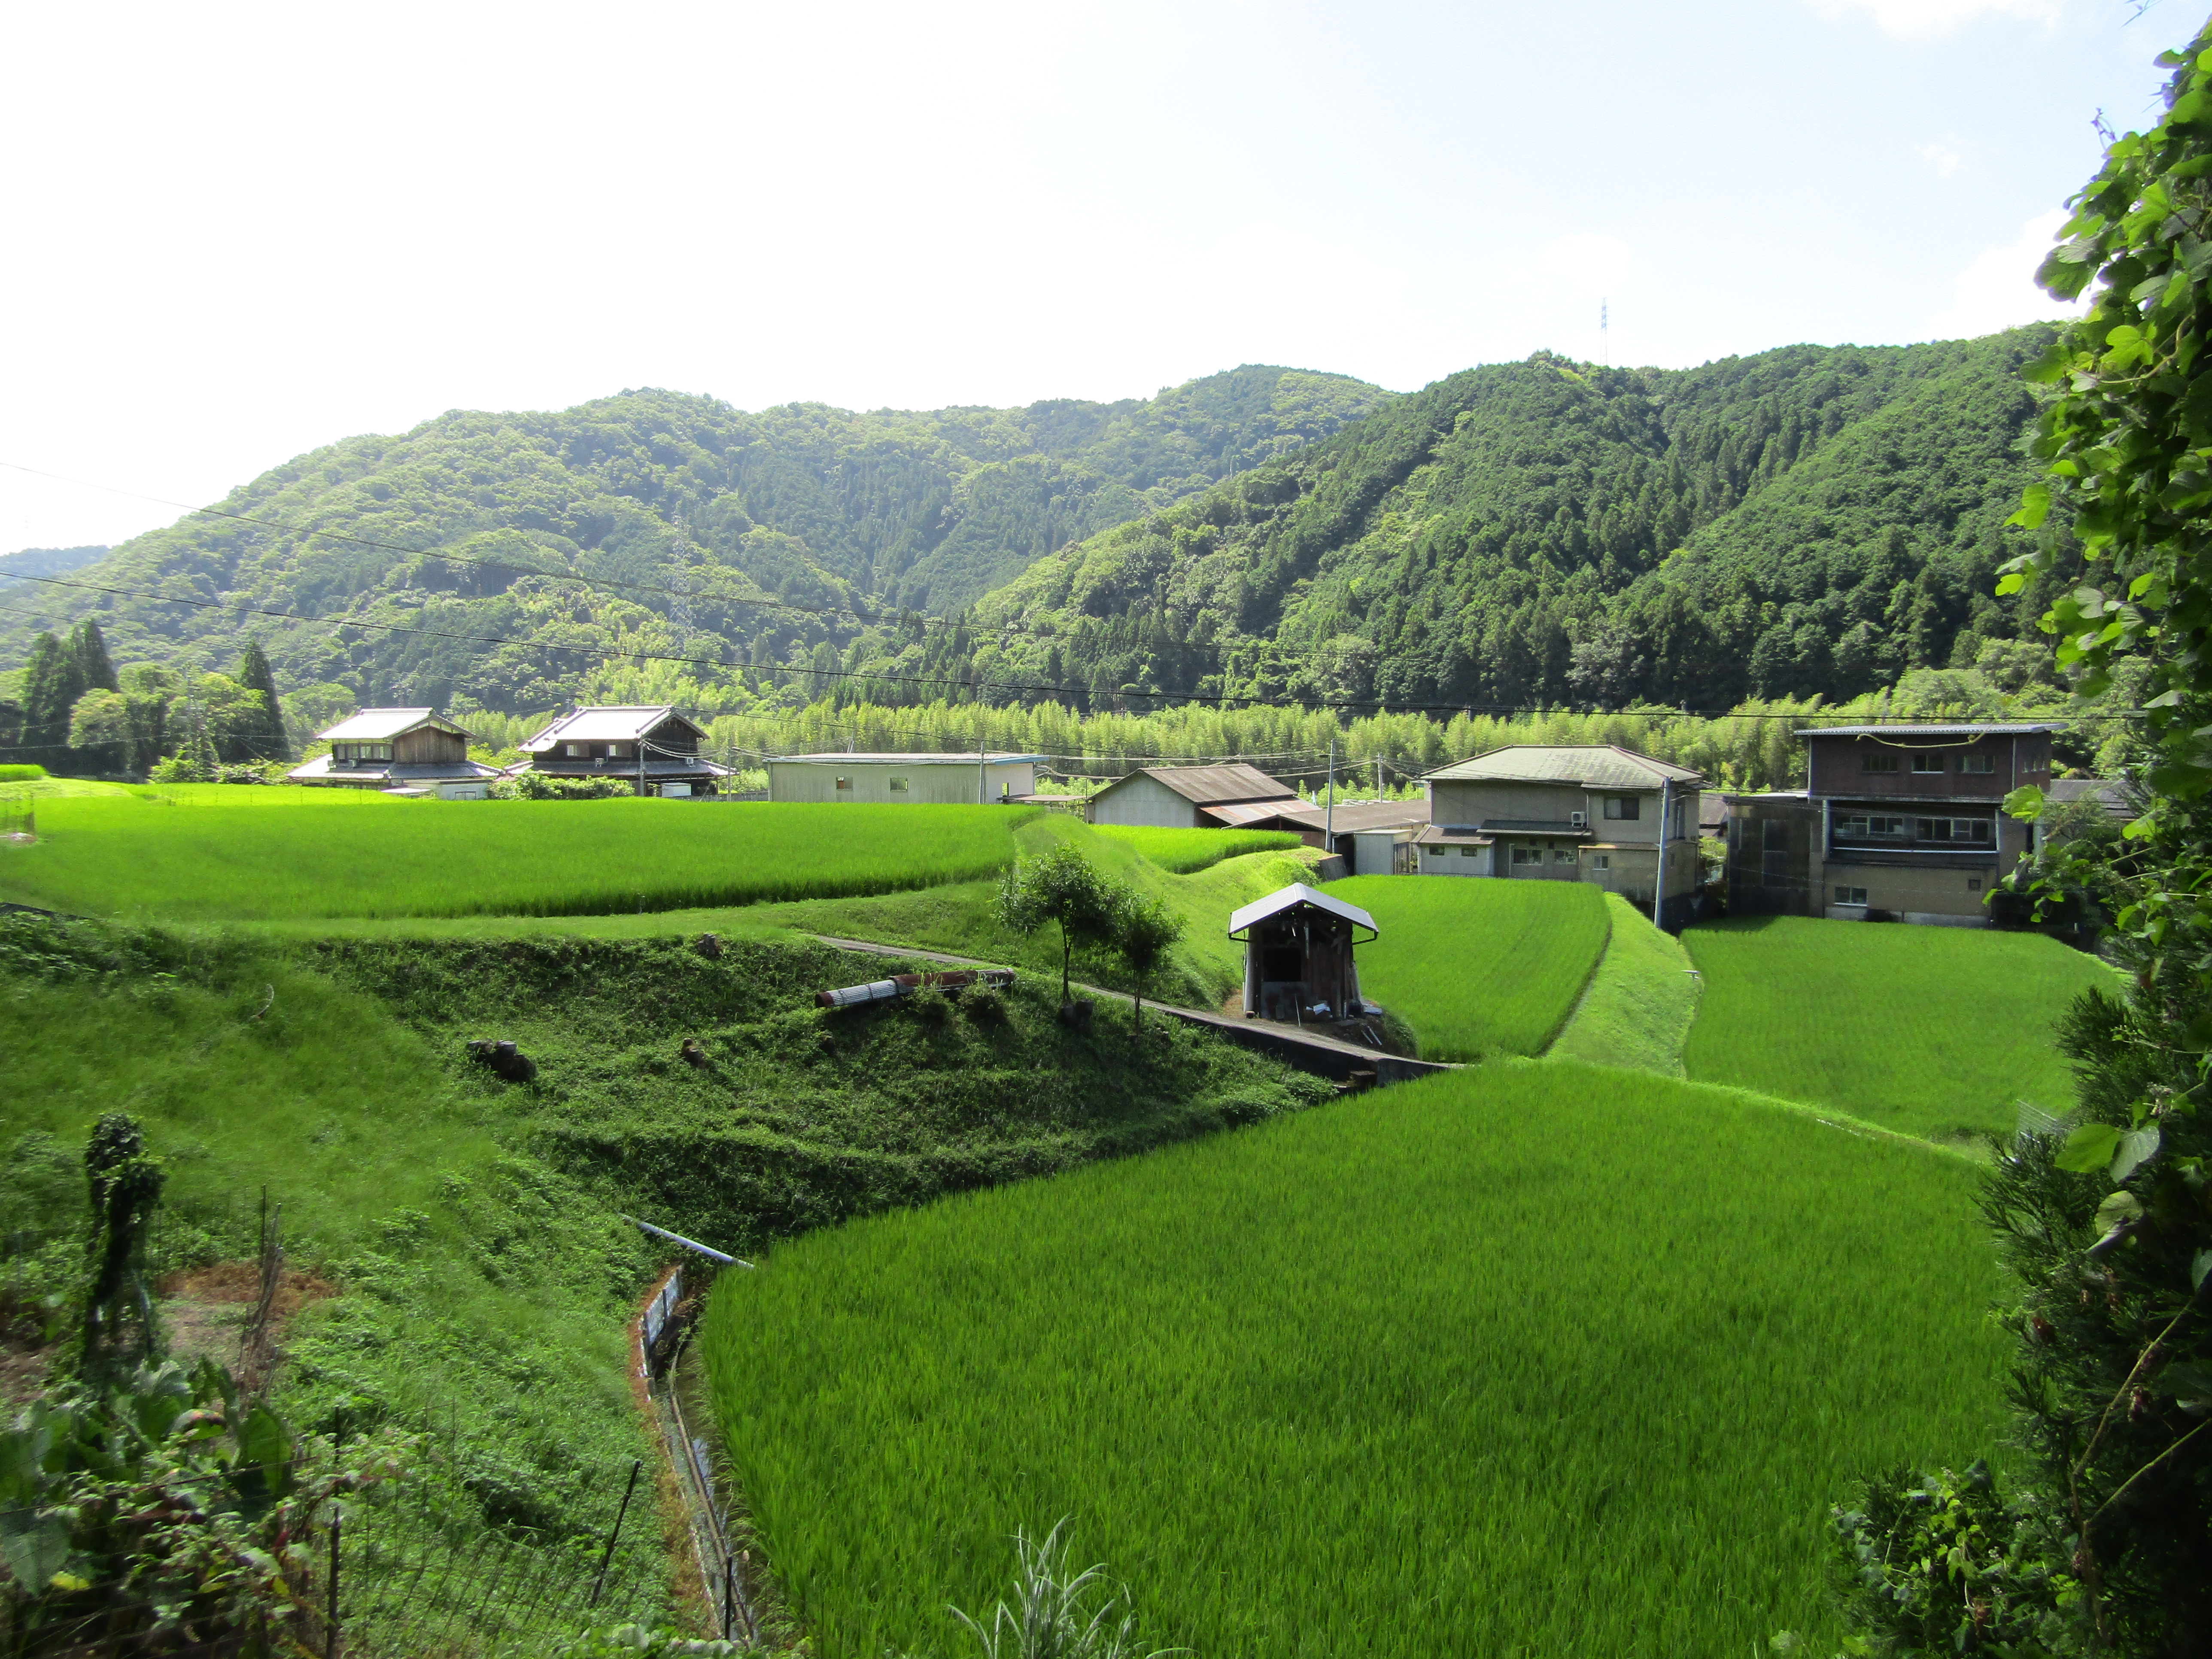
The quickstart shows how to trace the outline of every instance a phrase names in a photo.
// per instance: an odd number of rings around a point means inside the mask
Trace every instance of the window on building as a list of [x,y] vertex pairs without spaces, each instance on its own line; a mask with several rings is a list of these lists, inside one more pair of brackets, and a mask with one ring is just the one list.
[[1963,755],[1959,757],[1957,770],[1961,774],[1978,775],[1988,775],[1994,772],[1994,756],[1984,753]]
[[908,793],[908,781],[906,777],[895,775],[888,778],[887,787],[890,793]]
[[572,758],[580,757],[581,753],[581,746],[574,743],[567,743],[562,745],[562,752],[565,757]]
[[1462,845],[1458,850],[1461,856],[1467,858],[1474,858],[1478,856],[1480,849],[1471,845]]
[[1899,769],[1897,757],[1894,754],[1867,753],[1862,756],[1862,770],[1869,773],[1896,773]]
[[1915,820],[1917,838],[1923,842],[1987,844],[1991,839],[1992,823],[1987,819],[1959,817],[1921,817]]
[[1838,905],[1865,907],[1868,903],[1868,890],[1863,887],[1837,885],[1834,890],[1835,901]]
[[1577,853],[1571,849],[1559,849],[1553,853],[1553,863],[1560,865],[1574,865],[1577,861]]
[[1940,774],[1947,769],[1944,755],[1923,752],[1912,755],[1912,772],[1917,775]]
[[1595,854],[1592,860],[1593,868],[1599,871],[1607,871],[1610,867],[1609,854]]
[[1541,862],[1542,856],[1540,849],[1516,845],[1511,848],[1511,863],[1516,866]]
[[1634,795],[1611,795],[1604,799],[1603,817],[1608,820],[1635,821],[1640,817],[1640,797]]
[[850,791],[854,786],[852,781],[849,777],[839,776],[836,778],[835,787],[840,791]]
[[1835,832],[1839,838],[1861,838],[1903,836],[1905,832],[1905,821],[1903,816],[1851,813],[1839,815],[1835,821]]
[[1969,878],[1967,884],[1967,888],[1970,892],[1979,892],[1982,889],[1982,879],[1978,878]]

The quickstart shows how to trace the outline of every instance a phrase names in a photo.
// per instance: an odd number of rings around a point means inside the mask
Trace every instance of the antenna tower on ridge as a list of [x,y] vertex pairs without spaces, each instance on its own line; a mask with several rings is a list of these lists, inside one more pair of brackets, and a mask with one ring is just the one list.
[[1608,302],[1605,298],[1601,301],[1601,363],[1609,367]]

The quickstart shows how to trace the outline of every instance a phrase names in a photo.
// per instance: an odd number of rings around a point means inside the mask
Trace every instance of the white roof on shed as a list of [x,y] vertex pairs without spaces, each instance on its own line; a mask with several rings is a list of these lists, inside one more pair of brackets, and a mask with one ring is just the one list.
[[473,735],[453,721],[437,716],[433,709],[427,708],[362,708],[338,724],[318,734],[318,738],[339,741],[386,741],[427,725],[465,736]]
[[1333,897],[1305,884],[1297,883],[1233,912],[1228,930],[1231,937],[1254,925],[1300,904],[1308,904],[1379,933],[1379,930],[1370,914],[1358,907]]

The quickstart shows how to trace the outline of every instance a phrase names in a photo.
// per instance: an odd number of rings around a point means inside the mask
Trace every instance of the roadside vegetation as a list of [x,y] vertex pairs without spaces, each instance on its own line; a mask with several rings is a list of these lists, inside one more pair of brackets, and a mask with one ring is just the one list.
[[1418,1035],[1423,1059],[1467,1061],[1499,1055],[1540,1055],[1560,1030],[1607,946],[1607,915],[1600,890],[1578,883],[1370,876],[1343,878],[1327,886],[1328,894],[1367,909],[1375,918],[1381,937],[1357,947],[1361,991],[1407,1019]]
[[987,1601],[1009,1535],[1069,1516],[1085,1550],[1142,1589],[1147,1633],[1202,1653],[1742,1653],[1783,1625],[1823,1633],[1824,1502],[1856,1469],[1951,1455],[1996,1429],[2002,1341],[1983,1320],[1997,1276],[1978,1243],[1969,1160],[1726,1092],[1613,1071],[1507,1062],[1413,1084],[1237,1134],[817,1233],[771,1251],[758,1273],[719,1286],[704,1335],[726,1441],[782,1583],[828,1659],[952,1648],[958,1635],[944,1607]]
[[526,802],[407,803],[402,810],[352,811],[212,805],[171,811],[136,798],[42,802],[38,843],[9,849],[0,869],[0,896],[64,913],[184,920],[634,912],[919,887],[989,877],[1013,858],[1012,830],[1034,813],[1020,808],[685,803],[635,799],[588,804]]
[[2073,1104],[2075,1080],[2058,1046],[2057,1024],[2070,1003],[2087,989],[2117,990],[2120,977],[2096,959],[2039,934],[1779,917],[1735,919],[1687,930],[1682,940],[1703,979],[1702,1001],[1683,1053],[1687,1076],[1827,1106],[1906,1133],[1938,1140],[2014,1132],[2022,1102],[2052,1117],[2064,1116]]

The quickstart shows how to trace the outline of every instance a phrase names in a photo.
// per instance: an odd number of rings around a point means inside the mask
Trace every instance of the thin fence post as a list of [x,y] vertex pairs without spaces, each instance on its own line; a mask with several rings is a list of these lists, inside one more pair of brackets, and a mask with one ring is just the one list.
[[327,1623],[326,1659],[337,1659],[340,1638],[339,1618],[341,1516],[335,1488],[343,1462],[343,1408],[336,1413],[334,1425],[334,1490],[331,1501],[330,1568]]
[[608,1570],[641,1467],[641,1459],[634,1459],[616,1521],[610,1534],[588,1607],[595,1607],[598,1604]]

